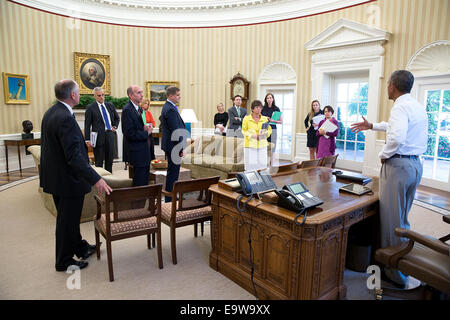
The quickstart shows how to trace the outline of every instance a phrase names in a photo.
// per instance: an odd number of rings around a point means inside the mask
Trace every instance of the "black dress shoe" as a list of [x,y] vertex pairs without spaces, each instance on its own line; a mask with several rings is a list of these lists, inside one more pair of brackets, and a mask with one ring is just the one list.
[[96,253],[96,246],[94,245],[88,245],[84,252],[81,256],[77,255],[76,256],[80,259],[85,260],[91,256],[95,251]]
[[381,270],[381,280],[386,282],[390,284],[399,289],[403,289],[402,290],[406,289],[406,284],[400,284],[390,279],[386,274],[384,270]]
[[77,261],[72,259],[72,261],[71,261],[66,264],[62,266],[56,266],[56,271],[60,272],[62,271],[66,271],[68,267],[73,265],[74,266],[79,267],[77,268],[82,269],[88,266],[88,262],[84,261]]

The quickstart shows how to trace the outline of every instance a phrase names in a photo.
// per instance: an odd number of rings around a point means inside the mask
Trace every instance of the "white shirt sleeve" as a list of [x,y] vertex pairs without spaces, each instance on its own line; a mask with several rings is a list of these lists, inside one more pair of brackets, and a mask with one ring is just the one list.
[[404,109],[400,103],[392,108],[390,117],[387,125],[386,134],[386,143],[383,147],[379,155],[380,159],[387,159],[391,157],[396,154],[399,148],[405,141],[407,136],[408,126],[408,115],[407,110]]
[[377,131],[386,131],[387,129],[388,123],[387,123],[383,121],[384,122],[378,123],[373,123],[373,127],[372,130]]

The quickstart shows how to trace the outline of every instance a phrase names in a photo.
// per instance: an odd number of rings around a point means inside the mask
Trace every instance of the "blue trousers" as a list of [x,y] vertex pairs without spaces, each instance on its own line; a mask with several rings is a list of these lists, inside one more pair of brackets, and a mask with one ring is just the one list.
[[[169,192],[173,191],[173,186],[174,182],[178,180],[180,171],[180,164],[178,164],[174,163],[170,153],[166,151],[166,156],[168,161],[167,176],[166,175],[165,190]],[[171,202],[171,197],[165,196],[165,202]]]

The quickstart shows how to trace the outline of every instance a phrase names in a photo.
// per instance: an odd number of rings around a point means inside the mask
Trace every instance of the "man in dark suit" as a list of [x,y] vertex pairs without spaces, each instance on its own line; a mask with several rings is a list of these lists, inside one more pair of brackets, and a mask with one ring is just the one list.
[[[79,88],[74,80],[62,80],[55,84],[55,95],[58,100],[43,116],[41,130],[40,185],[46,193],[52,194],[57,211],[56,230],[55,234],[56,240],[56,260],[55,267],[57,271],[66,271],[69,266],[74,265],[81,269],[87,266],[89,262],[83,261],[95,252],[95,247],[82,239],[80,232],[80,220],[85,194],[91,192],[91,186],[95,185],[100,195],[104,191],[109,194],[111,189],[89,164],[87,147],[78,124],[73,115],[72,107],[79,103]],[[73,260],[74,255],[83,260]]]
[[229,123],[227,129],[226,136],[236,137],[243,138],[242,129],[242,122],[243,118],[247,115],[247,109],[240,107],[242,103],[242,98],[240,95],[236,95],[233,100],[234,106],[228,109]]
[[[167,100],[161,112],[162,141],[161,146],[162,150],[165,152],[168,163],[167,173],[166,177],[165,190],[170,192],[172,191],[174,182],[178,180],[179,176],[181,160],[183,156],[183,150],[185,146],[187,137],[187,133],[184,122],[181,117],[176,104],[179,103],[181,97],[179,88],[171,86],[166,89]],[[165,202],[171,202],[171,197],[165,197]]]
[[129,151],[128,155],[129,163],[134,167],[133,186],[139,186],[148,185],[150,165],[150,156],[148,144],[148,137],[151,132],[150,126],[143,123],[142,114],[143,110],[139,106],[143,98],[143,91],[138,85],[131,85],[127,90],[127,94],[130,100],[124,107],[122,113],[122,130],[124,137],[127,141]]
[[[88,144],[92,145],[93,147],[95,159],[95,166],[99,167],[103,167],[103,161],[105,161],[105,169],[112,173],[112,169],[114,154],[114,150],[116,130],[119,124],[120,120],[119,116],[113,104],[105,101],[105,95],[103,89],[99,87],[93,88],[93,94],[96,101],[89,105],[88,106],[85,113],[85,138]],[[97,133],[96,141],[94,146],[91,140],[91,128],[92,126],[92,131]]]

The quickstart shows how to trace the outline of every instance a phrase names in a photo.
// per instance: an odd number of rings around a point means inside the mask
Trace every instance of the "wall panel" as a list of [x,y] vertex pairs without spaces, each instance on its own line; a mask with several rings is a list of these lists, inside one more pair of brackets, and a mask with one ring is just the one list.
[[[22,129],[21,122],[28,118],[34,123],[35,131],[39,131],[42,115],[54,101],[53,86],[56,81],[63,78],[73,78],[73,51],[111,55],[111,94],[120,98],[126,95],[126,88],[131,84],[139,84],[145,91],[145,80],[179,80],[182,92],[181,107],[194,108],[201,123],[193,126],[212,127],[212,120],[218,102],[224,102],[227,110],[231,105],[228,80],[239,71],[250,81],[250,101],[257,98],[257,80],[264,67],[276,61],[285,62],[292,66],[297,74],[298,84],[296,132],[304,132],[303,121],[311,100],[310,66],[311,54],[303,47],[305,43],[341,17],[368,24],[370,6],[378,6],[380,13],[380,28],[392,33],[391,40],[386,44],[384,82],[393,70],[405,67],[408,60],[418,49],[427,43],[440,39],[449,39],[450,28],[447,17],[449,5],[447,0],[380,0],[375,2],[314,16],[279,22],[237,27],[188,29],[168,29],[119,26],[76,20],[43,12],[5,1],[0,1],[0,71],[30,75],[30,105],[5,105],[3,96],[0,100],[0,134],[19,133]],[[379,120],[387,120],[392,103],[383,91]],[[151,107],[152,112],[158,120],[161,108]]]

